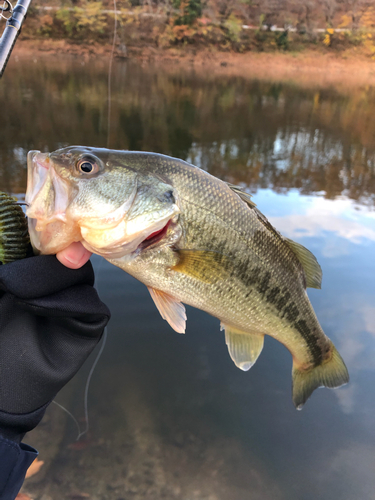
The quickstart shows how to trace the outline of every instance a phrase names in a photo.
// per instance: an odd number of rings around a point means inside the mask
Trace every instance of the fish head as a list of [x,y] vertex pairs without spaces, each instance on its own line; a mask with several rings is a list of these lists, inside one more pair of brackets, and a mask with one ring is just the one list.
[[[148,169],[145,161],[134,162],[136,153],[103,149],[74,146],[61,149],[51,153],[42,153],[38,151],[30,151],[28,155],[28,182],[26,198],[30,238],[33,246],[37,253],[54,254],[76,241],[80,241],[89,250],[105,257],[118,258],[159,242],[173,226],[177,224],[179,209],[177,201],[177,194],[172,184]],[[144,158],[139,152],[140,160]]]

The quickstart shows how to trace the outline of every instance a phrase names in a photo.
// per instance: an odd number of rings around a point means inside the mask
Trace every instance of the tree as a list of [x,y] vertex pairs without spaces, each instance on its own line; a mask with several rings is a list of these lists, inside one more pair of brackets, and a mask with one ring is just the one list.
[[363,16],[374,4],[374,0],[336,0],[340,3],[344,5],[344,9],[351,15],[352,23],[352,30],[354,31],[358,30],[360,21]]
[[321,0],[326,22],[329,27],[333,27],[333,20],[334,16],[338,9],[338,5],[337,0]]

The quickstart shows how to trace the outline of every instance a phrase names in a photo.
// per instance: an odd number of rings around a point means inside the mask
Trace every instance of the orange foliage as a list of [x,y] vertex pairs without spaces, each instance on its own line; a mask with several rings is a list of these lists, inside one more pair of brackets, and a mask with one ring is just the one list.
[[362,17],[361,22],[362,25],[366,28],[375,28],[375,7],[370,7],[364,14]]

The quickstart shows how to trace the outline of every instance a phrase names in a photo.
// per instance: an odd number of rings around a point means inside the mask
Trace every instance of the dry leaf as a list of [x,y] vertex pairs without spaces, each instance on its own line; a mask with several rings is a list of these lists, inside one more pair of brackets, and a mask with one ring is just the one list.
[[67,446],[69,449],[78,451],[86,449],[89,445],[90,444],[89,441],[77,441],[72,443],[71,443]]
[[39,472],[40,468],[43,466],[44,462],[45,461],[38,460],[38,458],[36,458],[32,463],[28,469],[26,474],[26,478],[28,478],[34,475]]
[[17,498],[16,496],[16,500],[32,500],[32,498],[26,494],[24,493],[18,493]]

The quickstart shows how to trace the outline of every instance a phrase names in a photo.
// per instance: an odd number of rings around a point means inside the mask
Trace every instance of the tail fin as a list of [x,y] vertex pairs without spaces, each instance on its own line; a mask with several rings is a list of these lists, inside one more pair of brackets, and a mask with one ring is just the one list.
[[337,388],[345,384],[349,381],[349,375],[343,360],[332,343],[332,354],[330,359],[315,367],[309,370],[305,371],[293,366],[292,376],[293,392],[293,402],[297,409],[300,410],[306,401],[311,395],[314,390],[319,387]]

